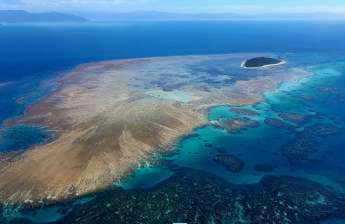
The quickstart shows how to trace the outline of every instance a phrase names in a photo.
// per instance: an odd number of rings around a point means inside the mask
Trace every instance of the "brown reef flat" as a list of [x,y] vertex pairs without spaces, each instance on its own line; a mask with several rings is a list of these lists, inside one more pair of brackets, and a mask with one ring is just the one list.
[[[109,186],[115,181],[127,175],[132,169],[150,158],[153,153],[166,150],[172,147],[166,147],[195,128],[208,122],[206,112],[210,106],[227,104],[238,105],[255,103],[262,100],[262,93],[273,89],[281,82],[301,78],[309,74],[303,70],[294,68],[269,69],[263,74],[258,71],[244,71],[232,77],[201,71],[209,62],[222,61],[225,69],[236,69],[244,59],[255,55],[240,55],[194,56],[138,59],[123,61],[109,61],[82,65],[51,82],[57,83],[57,90],[30,106],[22,117],[6,121],[6,125],[11,126],[18,124],[36,124],[46,126],[56,132],[55,138],[48,142],[34,147],[8,159],[3,154],[0,163],[0,202],[9,201],[15,203],[44,201],[48,203],[96,191]],[[259,73],[254,78],[244,81],[240,79],[246,72]],[[218,83],[225,80],[221,86],[211,86],[209,79],[217,79]],[[230,78],[235,80],[232,85],[225,81]],[[228,65],[227,61],[236,63]]]

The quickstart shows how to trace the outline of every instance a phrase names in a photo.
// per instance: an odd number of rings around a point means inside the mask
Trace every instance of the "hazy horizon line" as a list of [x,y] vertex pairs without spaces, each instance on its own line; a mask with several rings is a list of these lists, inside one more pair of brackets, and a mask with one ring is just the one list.
[[188,21],[216,20],[220,21],[233,20],[231,21],[242,20],[255,20],[259,21],[270,20],[325,20],[345,20],[345,15],[340,13],[328,12],[309,12],[303,13],[299,12],[283,13],[265,13],[259,12],[256,14],[226,12],[192,12],[188,13],[174,12],[155,10],[134,10],[110,12],[101,11],[77,12],[57,10],[55,11],[45,11],[37,12],[28,10],[12,9],[4,10],[0,9],[0,11],[23,11],[35,14],[44,13],[59,13],[70,14],[83,17],[92,22],[100,22],[123,21],[131,20],[134,21],[179,21],[183,20]]

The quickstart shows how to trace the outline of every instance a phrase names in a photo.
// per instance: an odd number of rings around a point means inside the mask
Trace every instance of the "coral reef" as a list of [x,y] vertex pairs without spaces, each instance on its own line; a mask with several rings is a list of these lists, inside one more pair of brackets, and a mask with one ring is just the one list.
[[259,127],[260,124],[256,121],[252,120],[248,118],[235,118],[233,119],[221,119],[216,123],[216,127],[222,128],[228,131],[229,132],[236,133],[242,130],[244,130],[250,128],[255,128]]
[[231,111],[238,114],[245,116],[255,116],[259,115],[259,113],[255,111],[247,109],[239,108],[232,107],[230,110]]
[[316,124],[306,128],[301,132],[296,135],[293,140],[282,146],[281,150],[284,157],[286,157],[291,164],[295,164],[309,159],[310,155],[314,153],[315,149],[315,144],[317,144],[317,139],[321,137],[325,137],[339,134],[343,131],[341,128],[328,124]]
[[[258,184],[248,185],[232,185],[222,179],[206,173],[184,169],[178,171],[175,175],[153,188],[142,191],[127,191],[117,188],[98,193],[94,200],[77,207],[65,217],[54,224],[84,224],[95,223],[110,224],[114,223],[123,224],[137,224],[141,223],[152,224],[177,223],[175,222],[206,224],[211,223],[219,224],[226,223],[243,223],[274,224],[278,223],[311,224],[317,224],[324,220],[335,218],[345,218],[345,195],[329,191],[326,187],[311,181],[299,178],[289,177],[265,176]],[[24,220],[17,220],[9,224],[19,223],[28,224]]]
[[280,112],[279,115],[283,120],[295,123],[300,125],[309,121],[310,117],[309,116],[295,113],[292,113]]
[[290,130],[294,128],[294,126],[287,123],[279,119],[275,118],[266,118],[264,122],[266,123],[264,124],[271,126],[281,129],[288,129]]
[[[208,123],[206,112],[209,107],[222,105],[239,106],[253,104],[262,101],[264,92],[276,89],[282,82],[299,79],[310,75],[310,73],[302,69],[286,66],[275,69],[266,69],[264,73],[259,70],[240,69],[237,62],[259,56],[256,54],[231,54],[227,55],[170,57],[108,61],[79,65],[74,69],[49,81],[50,85],[54,85],[54,90],[28,106],[23,116],[16,117],[5,122],[6,127],[24,125],[42,126],[54,131],[54,137],[48,141],[33,145],[21,153],[20,159],[0,161],[0,202],[9,201],[16,203],[31,201],[24,206],[40,206],[39,201],[49,204],[77,197],[109,187],[116,181],[129,175],[134,169],[149,160],[153,154],[171,150],[171,145],[200,126]],[[229,131],[238,131],[245,128],[258,126],[257,122],[245,119],[244,120],[220,121]],[[235,71],[222,74],[218,71]]]
[[229,171],[237,173],[241,171],[245,165],[244,161],[241,160],[241,159],[234,155],[226,154],[218,154],[212,159],[216,162],[224,166]]

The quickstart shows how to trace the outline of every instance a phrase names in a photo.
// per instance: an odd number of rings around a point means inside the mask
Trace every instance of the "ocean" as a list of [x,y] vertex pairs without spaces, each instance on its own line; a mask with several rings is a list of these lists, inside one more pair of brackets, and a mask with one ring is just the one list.
[[[299,177],[324,185],[329,189],[340,194],[345,194],[344,163],[345,134],[341,132],[345,127],[345,23],[334,21],[250,21],[146,22],[91,23],[63,25],[12,25],[0,26],[0,122],[23,114],[27,106],[53,91],[55,87],[49,80],[82,63],[106,60],[163,56],[203,55],[237,53],[261,53],[272,52],[277,54],[288,61],[293,61],[297,67],[302,67],[316,75],[299,83],[282,84],[277,90],[265,93],[265,101],[257,104],[241,107],[246,112],[240,111],[238,107],[220,106],[208,109],[208,121],[218,121],[222,119],[250,119],[257,122],[258,126],[232,133],[209,125],[196,129],[191,135],[181,139],[173,153],[168,155],[157,155],[160,165],[148,164],[136,170],[130,177],[114,185],[128,191],[146,191],[167,180],[182,168],[203,171],[218,177],[232,184],[241,185],[257,184],[266,175]],[[3,124],[0,128],[0,152],[8,152],[27,149],[33,145],[43,143],[55,134],[44,127],[25,125],[7,128]],[[70,223],[63,218],[76,207],[82,207],[96,198],[92,196],[65,204],[22,213],[12,208],[3,213],[6,221],[10,222],[18,218],[35,223],[47,223],[58,221]],[[245,163],[240,172],[231,172],[214,160],[215,156],[223,153],[234,155]],[[300,223],[344,223],[338,215],[331,215]],[[314,151],[301,155],[290,151],[297,144],[306,144]],[[285,125],[274,123],[285,117]],[[289,117],[293,113],[299,117]],[[300,158],[307,162],[299,163]]]

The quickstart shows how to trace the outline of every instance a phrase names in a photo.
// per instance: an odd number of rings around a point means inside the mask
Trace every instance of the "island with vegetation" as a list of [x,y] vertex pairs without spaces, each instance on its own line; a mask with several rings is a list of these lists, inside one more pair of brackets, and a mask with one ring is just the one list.
[[241,67],[244,68],[256,68],[273,66],[277,65],[281,65],[287,63],[284,60],[271,57],[256,57],[247,60],[243,62]]

